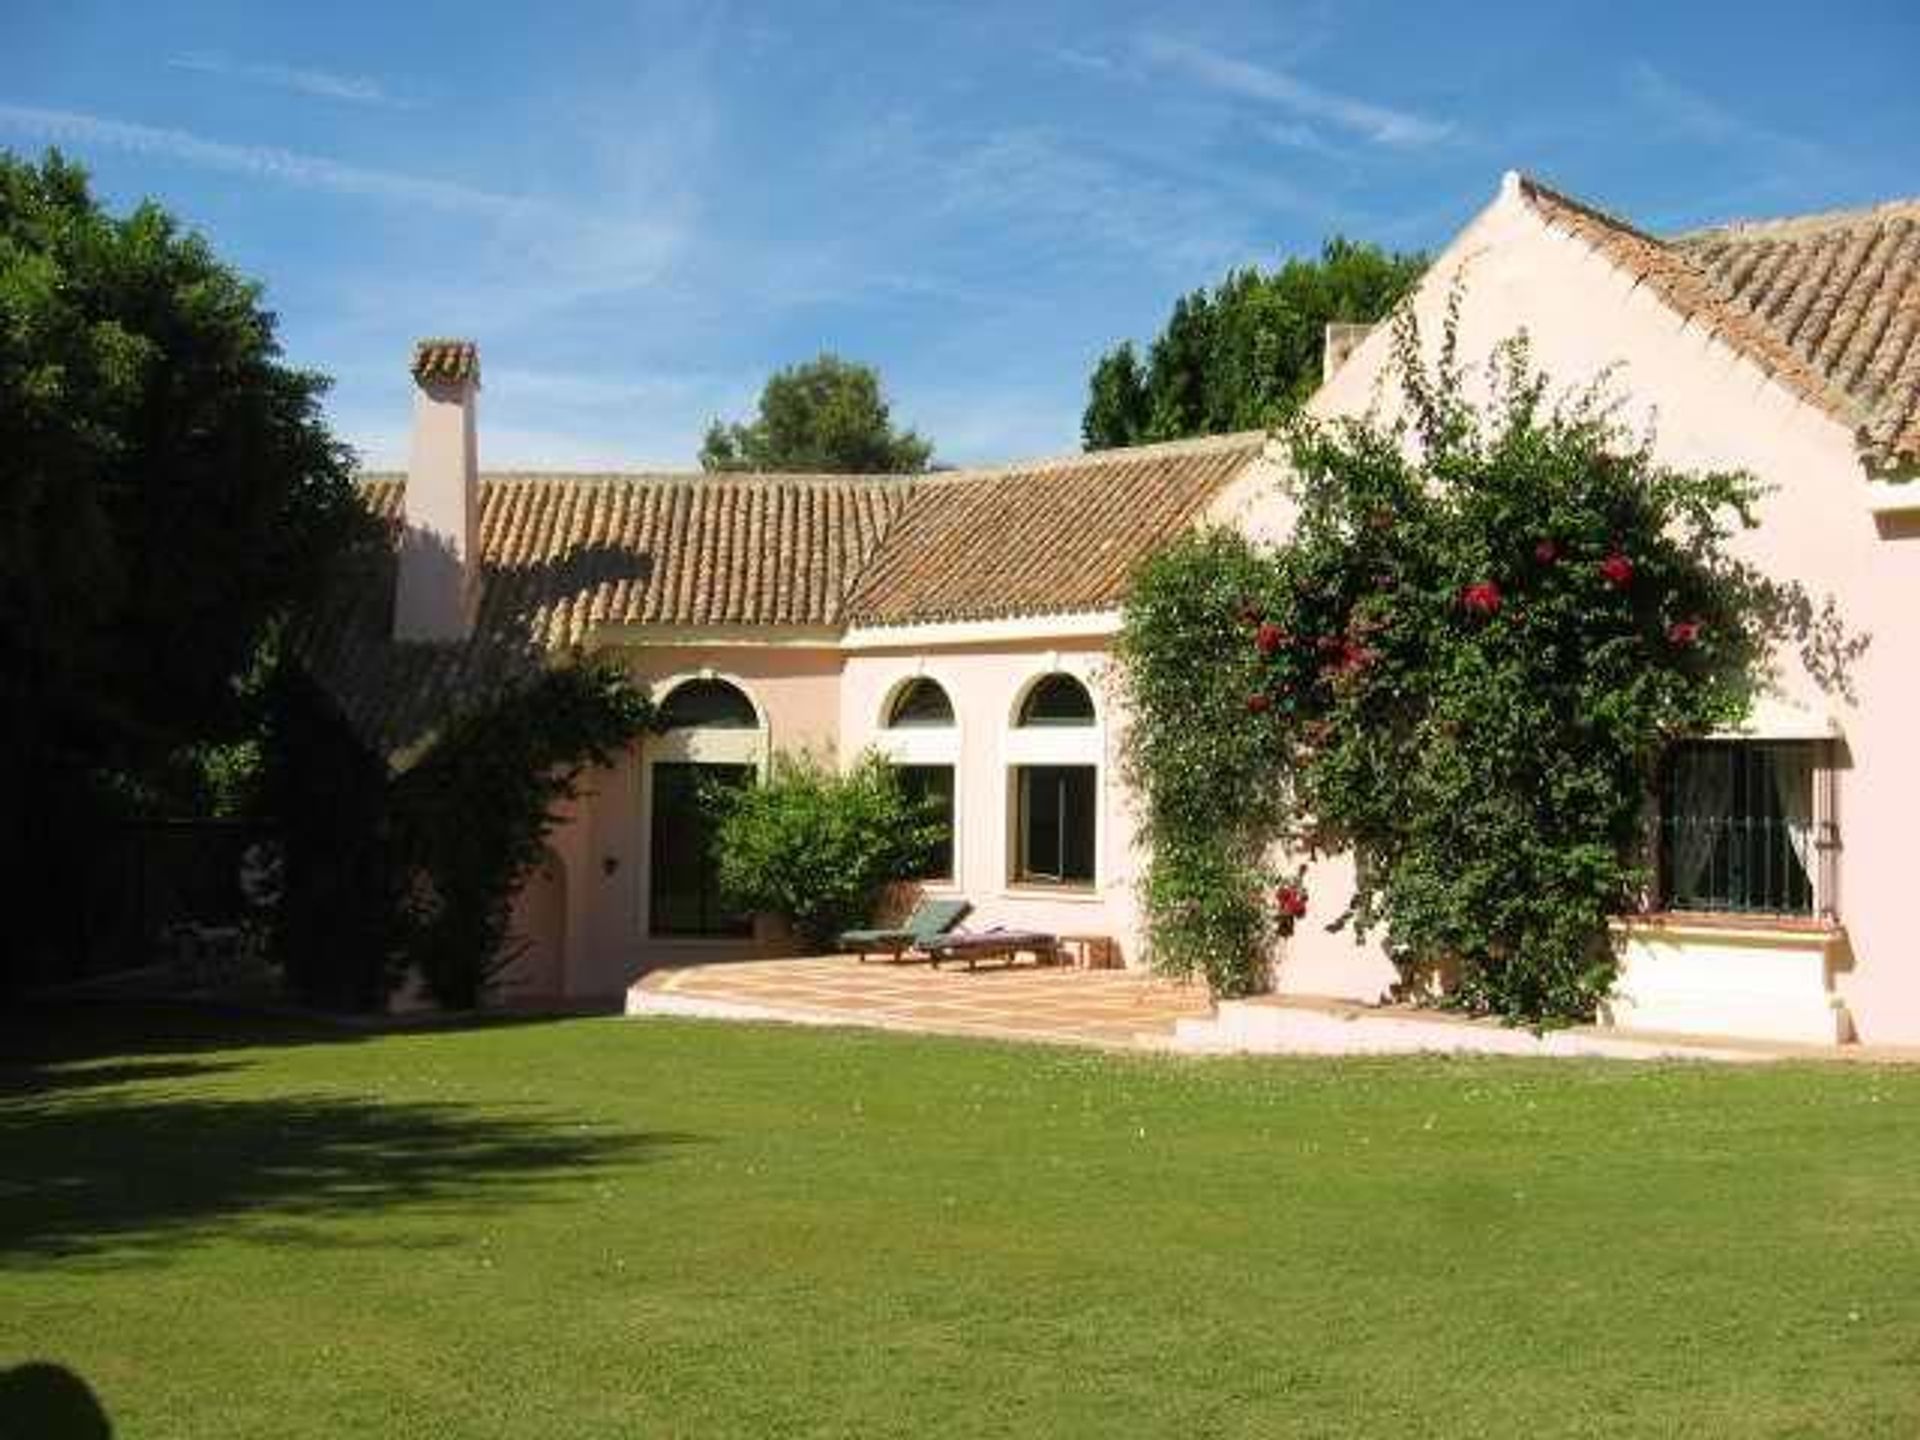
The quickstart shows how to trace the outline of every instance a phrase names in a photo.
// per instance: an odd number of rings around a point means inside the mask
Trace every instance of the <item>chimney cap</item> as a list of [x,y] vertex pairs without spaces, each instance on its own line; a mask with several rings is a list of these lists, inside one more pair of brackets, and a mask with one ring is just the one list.
[[411,368],[412,377],[419,382],[434,380],[478,382],[479,377],[478,345],[471,340],[448,338],[427,338],[416,342]]

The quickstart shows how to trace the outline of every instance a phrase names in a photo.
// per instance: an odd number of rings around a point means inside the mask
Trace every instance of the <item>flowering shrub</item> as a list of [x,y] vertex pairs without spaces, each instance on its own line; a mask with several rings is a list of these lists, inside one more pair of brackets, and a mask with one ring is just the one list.
[[1841,681],[1849,648],[1834,617],[1734,556],[1728,542],[1752,523],[1757,484],[1742,473],[1676,473],[1618,431],[1596,392],[1554,408],[1519,343],[1496,358],[1492,403],[1482,412],[1462,400],[1450,324],[1437,369],[1428,370],[1409,319],[1396,335],[1409,419],[1400,428],[1360,421],[1297,424],[1291,435],[1299,518],[1287,544],[1265,551],[1228,532],[1176,541],[1138,576],[1118,649],[1132,708],[1129,765],[1146,802],[1148,944],[1162,969],[1202,973],[1224,994],[1261,986],[1273,938],[1306,917],[1306,890],[1272,870],[1277,859],[1349,850],[1357,859],[1358,891],[1330,925],[1375,935],[1415,991],[1444,975],[1449,1004],[1535,1023],[1588,1016],[1616,975],[1607,923],[1645,888],[1642,823],[1658,760],[1668,744],[1739,719],[1777,641],[1796,638],[1812,674]]

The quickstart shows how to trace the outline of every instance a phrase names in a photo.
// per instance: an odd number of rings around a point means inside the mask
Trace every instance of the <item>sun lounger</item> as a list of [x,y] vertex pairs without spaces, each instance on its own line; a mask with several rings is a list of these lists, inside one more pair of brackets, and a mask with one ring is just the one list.
[[1058,937],[1042,932],[995,928],[976,932],[952,932],[942,935],[920,947],[936,969],[945,961],[965,960],[970,971],[982,960],[1000,959],[1010,964],[1021,954],[1030,953],[1039,965],[1052,965],[1060,962]]
[[909,951],[924,951],[929,944],[936,942],[971,910],[970,903],[964,900],[934,900],[922,899],[900,927],[853,930],[844,932],[837,937],[836,944],[841,951],[857,952],[863,962],[871,955],[879,955],[895,962]]

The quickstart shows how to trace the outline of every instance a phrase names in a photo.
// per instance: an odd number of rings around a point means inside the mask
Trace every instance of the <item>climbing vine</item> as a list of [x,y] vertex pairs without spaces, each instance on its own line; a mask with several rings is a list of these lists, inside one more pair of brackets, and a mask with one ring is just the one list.
[[[1428,366],[1411,317],[1395,323],[1404,420],[1298,421],[1289,433],[1297,523],[1285,544],[1265,549],[1224,531],[1182,538],[1148,563],[1133,590],[1118,651],[1133,718],[1127,759],[1144,802],[1148,860],[1142,893],[1151,953],[1162,970],[1203,976],[1224,995],[1262,988],[1276,936],[1311,922],[1377,936],[1412,991],[1440,985],[1451,1005],[1535,1023],[1590,1015],[1616,975],[1607,919],[1633,905],[1647,883],[1642,827],[1657,764],[1669,743],[1740,719],[1778,641],[1796,638],[1811,672],[1837,682],[1856,644],[1796,586],[1773,581],[1734,553],[1734,536],[1754,524],[1758,484],[1744,473],[1673,471],[1618,426],[1598,388],[1554,404],[1522,341],[1504,345],[1490,366],[1490,401],[1477,408],[1464,397],[1451,314],[1436,363]],[[1308,895],[1301,862],[1349,851],[1358,877],[1352,896]]]

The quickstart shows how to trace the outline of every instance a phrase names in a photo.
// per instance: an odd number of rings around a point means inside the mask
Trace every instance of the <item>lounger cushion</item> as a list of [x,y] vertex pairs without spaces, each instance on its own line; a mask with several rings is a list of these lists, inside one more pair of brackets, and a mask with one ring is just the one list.
[[841,948],[846,949],[862,946],[879,947],[897,945],[904,946],[913,944],[918,937],[913,931],[902,929],[868,929],[842,932],[836,939]]
[[919,944],[923,946],[946,932],[971,910],[970,901],[950,899],[922,899],[902,926],[845,931],[836,938],[840,949],[856,949],[864,946],[876,948]]

